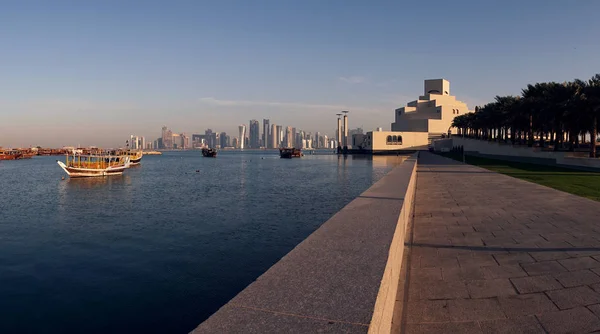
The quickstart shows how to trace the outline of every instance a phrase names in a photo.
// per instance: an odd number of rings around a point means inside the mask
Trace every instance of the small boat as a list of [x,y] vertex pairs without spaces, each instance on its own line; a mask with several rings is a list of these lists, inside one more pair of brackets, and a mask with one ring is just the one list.
[[280,158],[287,158],[289,159],[294,158],[298,158],[303,156],[301,149],[291,148],[280,148]]
[[140,164],[143,156],[144,155],[143,151],[139,150],[124,150],[126,151],[121,151],[116,153],[115,155],[122,155],[129,156],[130,160],[130,163],[132,166]]
[[22,159],[30,159],[37,154],[33,153],[35,152],[27,151],[27,152],[23,151],[22,154]]
[[23,153],[21,151],[17,150],[3,150],[1,151],[0,152],[0,160],[16,160],[23,159],[24,157]]
[[130,168],[130,157],[126,155],[78,155],[66,156],[66,163],[57,160],[58,165],[72,178],[83,177],[100,177],[114,175],[121,175],[125,169]]
[[204,148],[203,147],[202,152],[203,157],[211,157],[216,158],[217,154],[217,151],[211,148]]

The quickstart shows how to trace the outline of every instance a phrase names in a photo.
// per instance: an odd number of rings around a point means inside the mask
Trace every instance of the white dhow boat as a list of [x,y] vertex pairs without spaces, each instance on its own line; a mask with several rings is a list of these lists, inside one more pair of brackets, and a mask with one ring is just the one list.
[[72,178],[83,177],[99,177],[122,174],[125,169],[129,168],[131,164],[129,156],[123,155],[78,155],[66,156],[66,163],[57,160],[58,165]]

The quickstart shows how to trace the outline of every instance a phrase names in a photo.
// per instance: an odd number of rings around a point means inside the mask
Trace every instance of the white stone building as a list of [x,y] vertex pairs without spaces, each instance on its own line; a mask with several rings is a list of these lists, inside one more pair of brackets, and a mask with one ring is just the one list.
[[434,79],[424,81],[424,95],[402,107],[395,110],[395,122],[391,124],[391,131],[369,131],[362,139],[361,143],[352,148],[361,148],[372,151],[426,149],[431,140],[445,136],[452,131],[452,122],[455,117],[469,112],[467,105],[450,94],[450,82],[444,79]]

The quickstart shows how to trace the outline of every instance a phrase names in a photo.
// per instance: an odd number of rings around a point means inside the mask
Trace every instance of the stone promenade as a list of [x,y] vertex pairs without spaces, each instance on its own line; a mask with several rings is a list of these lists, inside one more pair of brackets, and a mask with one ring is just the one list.
[[407,235],[404,267],[407,273],[401,280],[398,303],[402,305],[395,317],[401,320],[398,330],[405,333],[583,333],[600,331],[600,203],[427,153],[421,152],[418,165],[415,217]]

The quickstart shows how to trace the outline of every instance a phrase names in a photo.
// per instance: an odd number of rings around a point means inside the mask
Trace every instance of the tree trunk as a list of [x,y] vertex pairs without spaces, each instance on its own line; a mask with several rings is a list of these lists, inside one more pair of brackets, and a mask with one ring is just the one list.
[[592,158],[596,158],[596,150],[597,130],[597,117],[598,116],[594,115],[592,127],[591,140],[590,157]]
[[533,147],[534,138],[533,137],[533,117],[534,116],[530,115],[529,120],[529,132],[528,145],[529,147]]

